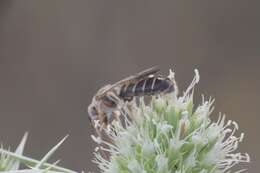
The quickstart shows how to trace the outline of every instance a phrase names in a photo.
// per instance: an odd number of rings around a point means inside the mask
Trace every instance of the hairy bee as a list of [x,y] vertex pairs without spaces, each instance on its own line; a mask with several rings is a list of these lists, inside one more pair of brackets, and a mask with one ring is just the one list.
[[174,89],[174,81],[169,77],[164,78],[157,75],[160,69],[153,67],[136,74],[128,77],[111,85],[107,85],[101,88],[92,99],[92,103],[89,105],[88,110],[89,117],[91,121],[98,120],[102,126],[106,126],[114,120],[119,118],[122,112],[122,103],[129,102],[135,97],[162,94],[172,92]]

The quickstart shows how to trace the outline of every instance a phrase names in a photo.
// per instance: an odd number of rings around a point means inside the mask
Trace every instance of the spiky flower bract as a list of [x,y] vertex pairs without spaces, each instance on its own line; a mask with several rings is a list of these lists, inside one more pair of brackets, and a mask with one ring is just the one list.
[[[121,122],[115,121],[105,131],[110,138],[112,142],[106,141],[98,137],[91,136],[96,142],[104,145],[96,149],[94,162],[97,163],[102,173],[224,173],[231,172],[231,168],[235,165],[242,162],[249,162],[249,154],[236,153],[239,144],[243,139],[243,132],[240,136],[235,136],[235,132],[239,129],[236,122],[225,119],[225,115],[219,115],[217,122],[212,122],[209,116],[212,112],[213,99],[206,100],[202,97],[202,102],[199,106],[195,107],[193,101],[193,90],[195,85],[199,80],[199,76],[196,70],[196,74],[191,84],[182,96],[178,96],[176,87],[176,92],[160,96],[153,96],[151,101],[146,104],[143,98],[132,103],[127,115],[125,115],[123,126]],[[109,159],[105,159],[98,150],[103,150],[110,155]],[[174,76],[172,71],[169,76],[174,82]],[[238,172],[244,171],[240,169]]]
[[[3,173],[76,173],[75,171],[61,167],[56,165],[59,161],[54,162],[56,163],[51,164],[47,163],[47,161],[61,145],[65,140],[68,136],[66,136],[56,145],[40,160],[39,161],[23,155],[23,153],[28,134],[29,133],[25,133],[25,134],[17,148],[14,152],[4,149],[1,145],[0,152],[0,172]],[[21,169],[21,164],[25,168]]]

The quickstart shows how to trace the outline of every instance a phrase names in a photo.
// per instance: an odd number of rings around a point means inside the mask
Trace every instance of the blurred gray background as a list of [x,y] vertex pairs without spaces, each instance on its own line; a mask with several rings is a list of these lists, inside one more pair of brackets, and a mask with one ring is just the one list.
[[255,0],[205,1],[142,1],[137,0],[125,1],[112,1],[104,0],[100,1],[44,0],[0,0],[0,141],[14,148],[26,130],[30,135],[25,154],[39,159],[66,134],[70,134],[69,138],[57,152],[53,160],[62,158],[61,165],[75,170],[96,171],[96,166],[91,161],[95,145],[89,137],[92,132],[87,116],[86,109],[96,91],[105,84],[116,81],[154,65],[158,65],[162,70],[162,74],[166,74],[169,68],[175,69],[180,88],[184,89],[192,79],[194,68],[198,68],[201,75],[201,81],[197,88],[196,100],[199,100],[202,93],[216,98],[215,104],[216,108],[212,117],[216,118],[219,111],[226,113],[229,119],[236,120],[240,126],[240,132],[246,132],[245,140],[240,147],[240,152],[248,152],[252,158],[252,162],[248,165],[249,171],[256,173],[260,168],[259,162],[260,156],[260,140],[259,136],[260,126],[260,82],[259,78],[260,72],[260,1]]

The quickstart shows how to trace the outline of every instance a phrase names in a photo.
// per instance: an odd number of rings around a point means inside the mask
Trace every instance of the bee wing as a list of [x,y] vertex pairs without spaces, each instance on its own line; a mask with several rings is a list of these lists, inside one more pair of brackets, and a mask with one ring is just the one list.
[[138,73],[135,75],[130,76],[124,79],[117,82],[110,87],[112,88],[116,87],[114,86],[122,85],[126,83],[130,83],[136,81],[138,81],[149,76],[150,75],[152,75],[158,72],[160,70],[156,67],[152,67],[150,68]]
[[106,93],[107,92],[120,85],[127,84],[125,83],[130,83],[136,81],[138,81],[149,76],[150,75],[152,75],[160,71],[160,69],[155,66],[140,72],[135,75],[130,76],[126,78],[115,83],[108,88],[102,91],[102,92],[99,96],[101,97],[105,95]]
[[136,75],[135,76],[136,79],[139,80],[144,78],[150,75],[152,75],[160,71],[161,70],[157,67],[156,66],[152,67],[141,72],[140,72]]

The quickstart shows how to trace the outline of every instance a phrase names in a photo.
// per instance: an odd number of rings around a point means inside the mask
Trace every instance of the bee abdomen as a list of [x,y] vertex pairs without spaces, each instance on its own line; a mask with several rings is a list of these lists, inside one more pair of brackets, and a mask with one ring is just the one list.
[[173,85],[172,81],[167,78],[150,77],[150,78],[145,79],[141,80],[136,83],[131,83],[127,85],[123,85],[120,91],[120,97],[126,100],[135,96],[156,95],[155,94],[171,92],[173,89],[174,88]]

